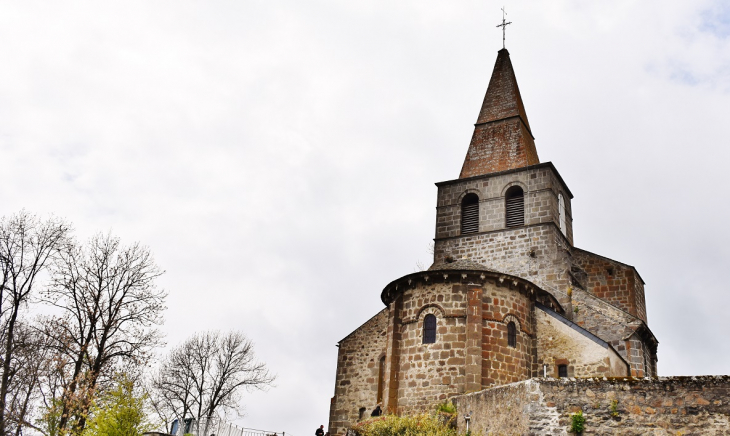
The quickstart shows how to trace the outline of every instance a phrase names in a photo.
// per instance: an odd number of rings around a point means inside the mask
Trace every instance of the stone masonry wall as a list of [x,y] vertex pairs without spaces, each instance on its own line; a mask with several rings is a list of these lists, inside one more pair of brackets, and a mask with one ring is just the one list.
[[[404,412],[430,408],[450,395],[464,391],[465,380],[466,314],[466,295],[462,285],[447,283],[434,283],[427,286],[421,286],[405,291],[402,297],[402,303],[399,350],[398,395],[398,412]],[[431,344],[422,344],[424,317],[428,314],[436,315],[437,322],[437,331],[436,342]]]
[[636,334],[631,326],[635,320],[630,314],[604,302],[586,291],[576,288],[572,291],[572,305],[574,309],[573,318],[574,322],[607,342],[630,364],[631,376],[637,377],[656,376],[656,355],[652,354],[646,343]]
[[[397,371],[397,376],[388,378],[397,381],[397,404],[395,411],[405,413],[428,410],[452,395],[481,389],[486,386],[508,383],[532,377],[535,365],[533,303],[528,295],[516,289],[487,280],[483,285],[444,283],[420,284],[405,291],[398,300],[399,309],[392,303],[391,318],[400,320],[396,332],[399,339],[391,354],[396,355],[397,363],[390,366]],[[423,344],[423,320],[428,313],[437,317],[437,336],[434,344]],[[516,347],[508,347],[507,326],[508,322],[514,322],[517,328]],[[474,325],[476,335],[471,338],[466,327]],[[394,401],[387,405],[392,410]]]
[[552,223],[529,227],[522,227],[504,231],[494,232],[436,241],[435,248],[435,263],[442,263],[448,254],[457,259],[465,258],[485,265],[498,271],[527,279],[554,295],[563,305],[566,301],[568,287],[570,283],[568,274],[569,256],[558,244],[562,237],[558,235],[559,231]]
[[538,309],[535,314],[537,322],[537,346],[538,366],[540,375],[546,374],[550,377],[558,377],[558,365],[565,364],[568,369],[568,375],[572,377],[607,376],[629,376],[628,364],[611,348],[604,341],[602,344],[577,331],[549,314],[543,310]]
[[[570,282],[570,248],[572,244],[572,212],[569,192],[550,163],[527,168],[437,184],[438,192],[436,235],[434,249],[434,264],[443,263],[448,256],[458,259],[464,258],[481,263],[498,271],[522,277],[550,292],[562,303],[566,302],[566,292]],[[525,195],[525,226],[508,229],[505,223],[505,191],[514,184],[522,187]],[[468,193],[475,193],[480,199],[479,233],[460,236],[461,200]],[[563,193],[566,212],[566,234],[561,233],[560,227],[558,194]]]
[[634,436],[644,435],[669,436],[730,435],[730,376],[702,376],[698,377],[683,377],[592,379],[534,379],[459,396],[453,399],[459,414],[457,421],[460,432],[465,430],[464,415],[471,412],[470,427],[472,434],[495,435],[569,435],[571,414],[581,411],[586,419],[583,435],[611,435]]
[[369,417],[377,402],[379,371],[379,360],[384,355],[386,348],[386,334],[388,311],[387,307],[380,312],[339,343],[337,371],[335,389],[335,395],[331,403],[329,427],[330,434],[344,434],[347,428],[358,421],[360,408],[365,408],[365,415]]
[[581,284],[587,291],[646,322],[646,312],[643,283],[635,269],[629,266],[583,250],[575,249],[573,253],[574,264],[578,269],[576,275]]
[[516,171],[510,171],[455,181],[438,183],[436,240],[460,236],[461,211],[461,201],[467,193],[475,193],[480,199],[479,232],[488,232],[505,229],[505,193],[508,188],[515,185],[522,187],[525,197],[525,225],[552,223],[559,228],[558,194],[563,193],[567,228],[565,236],[572,246],[572,213],[570,195],[550,163],[537,166]]
[[[505,287],[488,284],[483,289],[482,317],[483,321],[482,340],[482,375],[481,388],[524,380],[532,376],[534,364],[534,307],[528,296]],[[508,322],[514,322],[517,330],[516,341],[516,346],[511,348],[508,344]]]

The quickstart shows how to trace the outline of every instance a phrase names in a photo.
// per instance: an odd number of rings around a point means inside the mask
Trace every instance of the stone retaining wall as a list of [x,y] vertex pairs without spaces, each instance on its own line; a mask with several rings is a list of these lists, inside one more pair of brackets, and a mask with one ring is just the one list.
[[471,412],[470,427],[473,435],[568,435],[572,414],[581,410],[586,418],[584,435],[683,435],[730,435],[730,376],[700,376],[696,377],[683,377],[592,379],[534,379],[454,397],[458,412],[458,425],[460,432],[465,430],[464,415]]

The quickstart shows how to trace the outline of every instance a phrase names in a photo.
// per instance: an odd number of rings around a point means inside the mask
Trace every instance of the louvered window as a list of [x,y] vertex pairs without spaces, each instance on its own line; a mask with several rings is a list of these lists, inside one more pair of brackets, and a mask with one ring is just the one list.
[[477,233],[479,230],[479,198],[474,194],[467,194],[462,201],[461,210],[461,234],[468,234]]
[[423,338],[423,344],[436,343],[436,326],[437,322],[435,315],[429,314],[424,317]]
[[508,346],[514,348],[516,347],[516,326],[514,322],[509,322],[507,326],[508,332]]
[[506,227],[515,227],[524,225],[524,196],[522,188],[518,186],[513,186],[507,190],[505,206],[506,218]]

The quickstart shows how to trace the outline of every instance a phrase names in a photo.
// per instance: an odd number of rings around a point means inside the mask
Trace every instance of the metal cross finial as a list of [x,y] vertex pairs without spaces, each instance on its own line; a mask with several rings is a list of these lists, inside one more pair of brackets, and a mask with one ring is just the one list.
[[509,22],[506,22],[505,17],[506,13],[503,6],[502,8],[501,8],[501,9],[503,13],[503,17],[502,24],[500,25],[495,26],[498,27],[502,27],[503,33],[503,49],[507,47],[505,47],[506,31],[506,26],[513,23]]

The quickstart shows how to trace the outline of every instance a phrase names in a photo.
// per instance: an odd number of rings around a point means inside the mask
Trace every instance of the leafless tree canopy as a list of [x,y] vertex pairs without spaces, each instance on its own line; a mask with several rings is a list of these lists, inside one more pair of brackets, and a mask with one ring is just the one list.
[[21,435],[23,427],[35,428],[28,418],[35,415],[43,405],[41,387],[48,383],[48,378],[54,371],[54,357],[47,337],[33,325],[20,322],[15,325],[13,360],[14,364],[10,373],[5,409],[6,423],[6,434]]
[[[92,403],[120,371],[128,377],[141,377],[152,352],[162,342],[158,327],[162,323],[166,293],[156,286],[156,280],[162,273],[148,249],[140,244],[122,245],[119,239],[108,234],[97,234],[84,244],[78,244],[70,235],[70,225],[59,219],[42,220],[26,212],[0,219],[0,371],[0,436],[21,436],[26,428],[49,435],[81,435]],[[196,418],[196,422],[209,423],[222,416],[241,412],[239,402],[244,391],[269,387],[274,379],[264,364],[256,361],[252,343],[241,333],[204,332],[195,335],[169,353],[151,379],[152,404],[164,421],[169,423],[175,419]],[[31,315],[40,306],[52,309],[50,313]]]
[[157,372],[152,379],[151,387],[153,403],[161,418],[169,423],[173,419],[195,418],[197,422],[209,422],[223,415],[242,412],[239,405],[241,395],[245,390],[264,389],[272,385],[274,378],[264,364],[256,360],[252,342],[239,332],[220,333],[216,331],[197,334],[172,350],[162,362]]
[[[19,433],[19,422],[24,418],[16,414],[24,408],[17,409],[19,400],[22,405],[24,393],[17,391],[12,393],[11,400],[13,404],[8,404],[7,400],[12,387],[21,387],[23,384],[11,383],[23,377],[25,353],[33,348],[27,340],[29,333],[22,325],[22,310],[27,307],[40,278],[48,266],[69,243],[70,226],[62,220],[53,218],[42,220],[22,210],[19,214],[0,219],[0,323],[2,343],[2,373],[0,377],[0,410],[4,411],[0,417],[0,435],[13,434],[9,425],[15,427]],[[9,423],[8,418],[13,421]]]
[[155,263],[148,249],[137,244],[122,246],[118,238],[98,233],[83,247],[72,247],[62,252],[53,268],[51,285],[44,293],[44,300],[59,309],[64,314],[51,320],[48,325],[55,340],[55,347],[68,363],[62,395],[63,411],[60,422],[60,429],[65,429],[73,418],[72,428],[77,432],[83,429],[91,398],[99,383],[109,376],[115,367],[124,363],[145,364],[151,349],[160,344],[160,336],[156,326],[161,323],[166,293],[156,287],[155,281],[162,273]]

